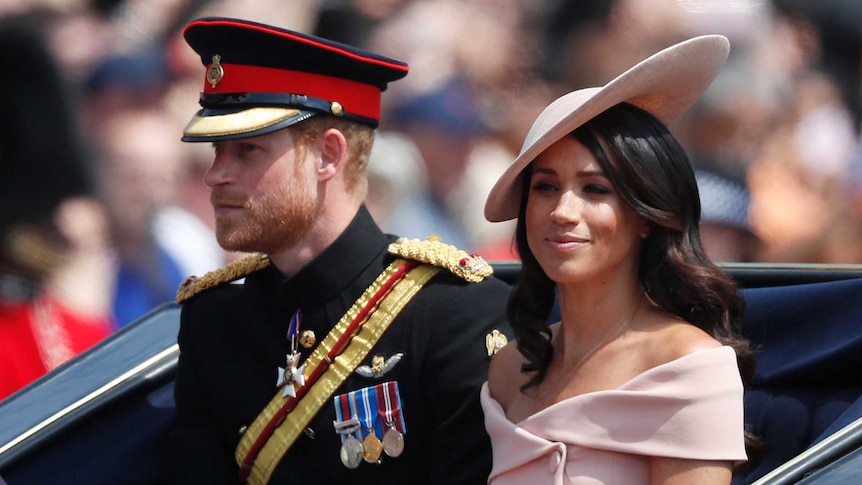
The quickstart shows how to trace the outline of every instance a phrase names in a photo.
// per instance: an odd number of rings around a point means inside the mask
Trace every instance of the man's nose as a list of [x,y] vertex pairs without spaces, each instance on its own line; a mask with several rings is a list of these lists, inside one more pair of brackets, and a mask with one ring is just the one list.
[[231,169],[232,165],[228,157],[221,154],[217,154],[214,159],[212,164],[207,170],[204,175],[204,183],[211,188],[229,183],[234,180]]

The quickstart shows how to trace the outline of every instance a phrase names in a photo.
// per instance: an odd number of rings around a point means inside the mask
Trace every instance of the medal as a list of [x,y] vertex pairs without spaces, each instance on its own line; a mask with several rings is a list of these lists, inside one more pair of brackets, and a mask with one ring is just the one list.
[[397,382],[391,381],[379,385],[375,387],[376,392],[378,413],[386,427],[382,442],[383,452],[390,457],[395,458],[401,455],[404,450],[405,443],[403,438],[406,431],[403,415],[401,411],[401,400]]
[[404,451],[404,438],[401,432],[400,432],[391,424],[389,424],[389,428],[384,435],[382,443],[383,450],[387,456],[394,458],[399,456]]
[[362,461],[365,453],[363,443],[358,440],[354,435],[360,428],[360,422],[355,418],[345,420],[341,420],[341,415],[339,403],[336,404],[338,421],[333,422],[337,434],[341,435],[342,443],[340,450],[340,458],[345,467],[352,469],[357,468]]
[[363,458],[366,462],[375,463],[379,460],[383,450],[383,446],[380,440],[377,438],[372,429],[362,442],[364,450]]
[[382,453],[382,444],[375,432],[375,426],[378,414],[377,409],[377,402],[373,388],[366,388],[349,393],[357,398],[357,406],[359,413],[358,417],[367,433],[363,441],[364,453],[363,457],[366,462],[373,463],[378,462]]
[[357,468],[362,461],[365,451],[362,443],[353,436],[351,435],[346,438],[341,447],[340,456],[342,463],[348,468],[353,469]]
[[304,386],[305,382],[304,374],[305,364],[299,367],[296,366],[301,356],[296,352],[294,352],[286,357],[286,368],[278,368],[278,375],[277,386],[284,386],[283,397],[296,397],[296,388],[295,384],[300,387]]
[[374,386],[348,392],[334,397],[334,407],[337,420],[333,422],[336,432],[341,435],[342,445],[340,451],[340,458],[345,466],[352,469],[358,467],[361,461],[379,464],[383,454],[393,458],[400,456],[404,450],[406,429],[401,408],[401,401],[397,382],[391,381]]
[[301,320],[301,311],[297,310],[291,318],[288,331],[288,335],[291,345],[291,353],[286,356],[286,364],[284,368],[278,368],[277,387],[284,387],[282,397],[296,397],[296,386],[302,387],[305,383],[304,373],[305,369],[305,364],[298,366],[301,357],[296,347],[296,337]]

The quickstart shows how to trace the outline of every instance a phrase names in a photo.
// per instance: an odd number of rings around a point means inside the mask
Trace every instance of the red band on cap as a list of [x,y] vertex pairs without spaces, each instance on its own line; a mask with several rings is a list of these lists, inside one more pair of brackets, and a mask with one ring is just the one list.
[[345,112],[379,121],[381,93],[379,89],[374,86],[354,81],[306,72],[237,64],[221,63],[225,75],[214,88],[205,78],[204,85],[204,93],[209,94],[240,93],[279,93],[304,95],[329,101],[336,101],[341,104]]

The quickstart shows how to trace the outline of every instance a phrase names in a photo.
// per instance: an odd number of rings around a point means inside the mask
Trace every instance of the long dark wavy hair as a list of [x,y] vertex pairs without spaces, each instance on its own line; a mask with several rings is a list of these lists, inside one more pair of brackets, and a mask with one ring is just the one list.
[[[665,125],[648,112],[627,103],[620,103],[568,134],[588,148],[625,202],[650,223],[649,235],[643,240],[638,275],[643,290],[660,308],[704,330],[721,343],[735,349],[742,382],[746,387],[754,379],[755,359],[748,342],[739,335],[739,324],[745,307],[733,281],[705,255],[700,239],[699,226],[701,209],[696,179],[687,155]],[[525,215],[533,164],[524,169],[520,205],[515,238],[522,261],[522,268],[508,303],[507,311],[517,342],[517,348],[527,361],[520,370],[532,376],[521,388],[522,392],[542,382],[553,357],[550,328],[546,325],[555,300],[555,285],[538,263],[527,242]],[[749,461],[744,467],[749,467],[759,459],[763,445],[758,438],[747,432],[745,438]],[[600,139],[611,153],[606,153]]]
[[[754,373],[754,356],[747,342],[737,332],[744,306],[734,282],[707,257],[701,243],[699,231],[700,201],[694,172],[684,150],[662,122],[646,111],[627,103],[621,103],[607,110],[569,134],[590,150],[624,201],[650,223],[650,232],[643,241],[639,269],[640,284],[646,293],[660,308],[704,330],[721,343],[735,348],[744,382],[750,382]],[[508,304],[508,312],[521,354],[527,359],[521,371],[532,374],[521,391],[541,383],[554,354],[547,323],[555,298],[555,286],[537,262],[527,243],[525,217],[532,165],[528,165],[522,176],[522,193],[515,239],[523,266]],[[610,153],[606,153],[599,140],[603,142]]]

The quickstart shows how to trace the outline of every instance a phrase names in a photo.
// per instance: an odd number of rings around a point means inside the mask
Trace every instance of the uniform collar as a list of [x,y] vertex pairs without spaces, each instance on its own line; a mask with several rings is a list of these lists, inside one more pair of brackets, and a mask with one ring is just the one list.
[[380,260],[381,254],[385,252],[390,240],[377,225],[363,204],[347,228],[330,246],[293,276],[282,280],[278,290],[281,296],[295,302],[305,309],[315,308],[332,299],[357,279],[370,266]]

